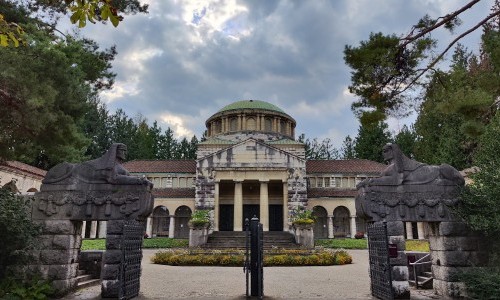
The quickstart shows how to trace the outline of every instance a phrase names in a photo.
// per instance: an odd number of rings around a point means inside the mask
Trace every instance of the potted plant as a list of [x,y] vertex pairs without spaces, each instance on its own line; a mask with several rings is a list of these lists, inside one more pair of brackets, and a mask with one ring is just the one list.
[[312,210],[308,210],[301,207],[297,209],[292,213],[292,223],[295,230],[295,238],[297,243],[302,245],[307,248],[314,248],[314,237],[313,228],[315,221]]
[[188,224],[190,228],[189,235],[189,247],[197,247],[207,243],[208,237],[208,229],[210,226],[210,210],[196,210],[192,215],[190,220]]

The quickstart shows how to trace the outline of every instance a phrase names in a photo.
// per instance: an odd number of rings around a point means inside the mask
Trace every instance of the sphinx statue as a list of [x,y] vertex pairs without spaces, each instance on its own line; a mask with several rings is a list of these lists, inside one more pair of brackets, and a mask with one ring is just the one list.
[[146,185],[152,187],[152,183],[146,179],[130,175],[129,173],[122,165],[126,158],[127,146],[121,143],[114,143],[104,155],[99,158],[81,163],[77,164],[67,163],[61,163],[52,168],[47,172],[46,176],[42,182],[45,185],[60,184],[65,185],[69,185],[77,183],[100,184],[133,185]]
[[409,158],[402,152],[397,144],[388,144],[383,147],[383,154],[384,160],[388,163],[388,167],[382,172],[380,177],[367,179],[358,184],[357,188],[373,186],[387,186],[410,185],[426,185],[430,184],[441,185],[455,185],[462,186],[465,182],[461,174],[454,168],[448,164],[444,164],[437,166],[422,163]]
[[441,221],[453,218],[449,208],[456,205],[459,200],[458,194],[465,181],[459,171],[447,164],[442,164],[438,166],[422,163],[409,158],[402,152],[397,144],[388,144],[383,147],[383,155],[388,165],[381,173],[379,177],[365,179],[357,185],[358,193],[356,200],[356,210],[359,217],[374,221],[384,220],[429,221]]

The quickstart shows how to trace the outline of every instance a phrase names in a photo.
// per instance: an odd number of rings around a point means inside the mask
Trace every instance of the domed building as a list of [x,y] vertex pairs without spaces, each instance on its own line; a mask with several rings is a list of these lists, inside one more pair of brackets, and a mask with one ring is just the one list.
[[245,219],[258,216],[265,231],[291,231],[291,214],[295,209],[303,207],[313,210],[316,220],[314,231],[316,238],[353,237],[357,231],[366,231],[363,220],[357,220],[354,201],[356,193],[355,185],[364,178],[376,176],[386,167],[382,164],[363,159],[343,160],[305,160],[305,144],[295,140],[296,121],[282,109],[268,102],[255,100],[244,100],[232,103],[222,108],[206,120],[207,138],[198,145],[197,160],[165,160],[159,161],[137,160],[126,163],[124,167],[133,174],[147,177],[154,183],[155,209],[148,222],[147,232],[149,236],[189,237],[188,223],[191,213],[196,210],[207,209],[211,211],[213,231],[243,231]]

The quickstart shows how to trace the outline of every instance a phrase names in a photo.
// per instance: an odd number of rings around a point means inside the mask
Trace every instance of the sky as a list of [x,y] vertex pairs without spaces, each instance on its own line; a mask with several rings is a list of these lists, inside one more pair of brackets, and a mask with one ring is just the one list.
[[[89,24],[81,31],[82,35],[93,39],[105,48],[115,44],[118,52],[112,68],[117,75],[114,88],[101,94],[101,98],[111,112],[121,107],[130,118],[140,114],[152,123],[155,119],[163,129],[170,127],[178,137],[200,137],[205,129],[205,120],[226,105],[236,101],[252,99],[266,101],[278,106],[295,119],[297,135],[303,133],[309,138],[330,138],[335,146],[340,147],[346,135],[356,136],[360,124],[349,107],[355,99],[348,91],[351,70],[344,64],[343,51],[346,45],[357,46],[373,32],[388,34],[406,35],[414,24],[423,16],[439,17],[456,10],[469,1],[447,0],[316,0],[300,1],[212,0],[208,1],[194,0],[148,0],[149,13],[127,16],[116,29],[110,24]],[[483,0],[462,16],[463,25],[457,30],[458,34],[488,15],[493,0]],[[415,114],[409,118],[400,120],[388,119],[391,131],[398,131],[402,125],[411,123],[415,118]],[[462,41],[471,50],[476,50],[479,43],[479,32]],[[437,32],[433,35],[443,45],[454,37],[445,32]]]

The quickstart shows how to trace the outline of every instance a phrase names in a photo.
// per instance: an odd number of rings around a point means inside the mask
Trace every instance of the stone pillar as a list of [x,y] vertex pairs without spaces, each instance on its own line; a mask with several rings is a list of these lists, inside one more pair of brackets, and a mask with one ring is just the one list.
[[242,181],[235,181],[234,202],[234,214],[233,225],[234,231],[242,231],[243,205],[243,196],[242,185]]
[[81,237],[84,238],[85,238],[86,228],[86,221],[83,221],[82,224]]
[[286,180],[284,180],[283,183],[283,230],[289,232],[290,230],[288,223],[288,184]]
[[41,225],[42,230],[41,234],[37,239],[34,250],[29,251],[30,258],[26,265],[19,268],[12,266],[13,270],[22,277],[28,276],[32,276],[35,272],[40,274],[42,278],[49,281],[55,291],[55,296],[62,296],[70,292],[76,288],[76,281],[78,266],[78,255],[81,245],[81,235],[82,221],[58,220],[35,221]]
[[459,222],[428,222],[429,233],[430,251],[432,260],[433,286],[435,293],[445,298],[466,298],[466,292],[464,283],[457,280],[456,274],[469,268],[476,267],[486,266],[489,258],[488,253],[488,247],[484,238],[469,229],[465,223]]
[[261,131],[263,129],[261,129],[260,114],[257,114],[256,117],[256,129],[257,131]]
[[263,231],[269,231],[269,204],[268,185],[268,181],[260,181],[260,221],[263,225]]
[[406,230],[406,235],[407,239],[411,239],[415,238],[413,236],[412,223],[410,222],[404,222]]
[[96,238],[97,236],[97,221],[91,221],[90,233],[89,237],[92,238]]
[[218,228],[219,222],[219,182],[216,181],[215,183],[214,192],[214,215],[213,226],[214,224],[213,230],[215,231],[219,231],[219,226]]
[[153,221],[152,217],[148,217],[146,223],[146,234],[151,238],[153,234],[153,230],[152,225]]
[[243,130],[243,125],[242,118],[241,114],[238,114],[238,127],[237,125],[239,131]]
[[356,216],[354,215],[353,214],[350,218],[350,232],[351,238],[355,238],[356,230]]
[[391,244],[396,245],[397,249],[397,257],[393,258],[390,258],[390,262],[392,270],[392,284],[394,296],[395,299],[410,299],[409,276],[407,264],[407,260],[405,252],[405,245],[404,230],[405,232],[404,222],[400,221],[393,221],[391,222],[387,222],[388,242]]
[[327,220],[328,226],[328,238],[332,239],[333,237],[334,239],[333,230],[333,216],[328,216]]
[[242,130],[248,130],[247,125],[246,118],[246,114],[243,114],[243,118],[242,119],[243,123],[243,127]]
[[98,238],[106,238],[107,222],[108,221],[99,221]]
[[174,215],[170,215],[169,226],[169,238],[174,238],[175,236],[175,217]]
[[425,235],[424,230],[425,223],[423,222],[417,222],[417,229],[418,235],[418,239],[425,239]]
[[122,256],[121,244],[123,232],[124,220],[114,220],[112,221],[108,221],[106,244],[106,250],[103,259],[103,267],[101,273],[101,298],[117,298],[119,295],[120,280],[119,279],[119,273]]

